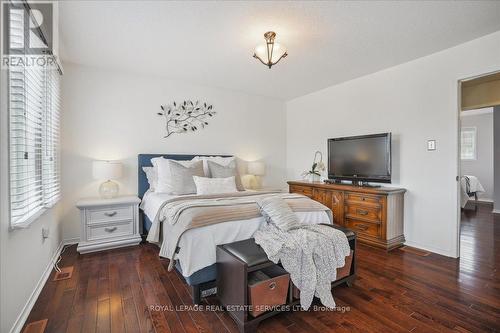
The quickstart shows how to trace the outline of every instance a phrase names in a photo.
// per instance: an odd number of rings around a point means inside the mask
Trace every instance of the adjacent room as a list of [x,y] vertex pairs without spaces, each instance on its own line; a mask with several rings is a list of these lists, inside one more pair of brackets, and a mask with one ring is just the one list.
[[[499,193],[500,187],[495,179],[500,176],[498,154],[500,147],[499,136],[500,114],[500,73],[492,73],[470,79],[462,80],[461,85],[461,106],[459,114],[460,126],[460,201],[461,211],[460,234],[460,252],[461,266],[465,269],[475,269],[480,268],[489,274],[495,274],[496,249],[500,241],[500,236],[495,227],[500,219],[499,202],[495,193]],[[475,253],[481,253],[480,259],[476,257]]]
[[73,1],[1,0],[0,138],[0,333],[79,332],[215,332],[495,332],[500,330],[500,250],[500,1],[146,1],[133,0]]

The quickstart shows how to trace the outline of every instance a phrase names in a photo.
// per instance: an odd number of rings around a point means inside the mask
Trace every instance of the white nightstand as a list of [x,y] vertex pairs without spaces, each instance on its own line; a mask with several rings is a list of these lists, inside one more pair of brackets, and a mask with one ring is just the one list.
[[121,196],[111,199],[106,199],[96,198],[79,200],[76,206],[80,209],[81,219],[81,235],[77,250],[80,253],[85,253],[139,244],[142,241],[139,233],[139,221],[138,206],[140,202],[139,198],[135,196]]

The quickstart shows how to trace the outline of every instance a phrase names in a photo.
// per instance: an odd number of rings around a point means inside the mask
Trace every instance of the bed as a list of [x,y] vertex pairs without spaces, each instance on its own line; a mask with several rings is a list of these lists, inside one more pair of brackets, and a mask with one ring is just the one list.
[[[175,262],[175,268],[184,278],[187,284],[192,287],[193,302],[198,305],[203,297],[215,292],[216,267],[215,263],[216,249],[217,245],[250,238],[265,220],[261,217],[239,221],[225,222],[190,230],[181,237],[178,246],[179,250]],[[152,166],[151,159],[159,156],[174,160],[190,160],[196,156],[215,156],[213,155],[189,155],[155,154],[139,154],[138,159],[138,196],[142,199],[140,214],[143,238],[147,235],[160,208],[166,200],[170,199],[174,196],[164,193],[157,193],[149,191],[149,184],[145,173],[142,168]],[[323,212],[298,212],[302,221],[309,223],[329,223],[329,216]],[[163,233],[168,233],[169,224],[163,224]],[[222,157],[232,157],[225,155],[216,155]]]
[[478,199],[478,194],[484,193],[485,189],[479,181],[477,177],[470,175],[463,175],[461,178],[461,208],[464,209],[467,203],[473,196],[477,202]]

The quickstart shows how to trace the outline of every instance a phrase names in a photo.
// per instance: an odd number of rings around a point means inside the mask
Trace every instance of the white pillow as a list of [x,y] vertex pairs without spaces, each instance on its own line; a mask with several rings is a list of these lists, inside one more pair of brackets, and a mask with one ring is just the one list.
[[197,161],[202,160],[203,162],[203,166],[204,172],[206,177],[211,177],[210,170],[208,166],[208,162],[209,160],[214,162],[220,165],[225,166],[229,165],[231,162],[235,161],[235,157],[230,157],[210,156],[196,156],[191,160],[193,161]]
[[149,185],[149,190],[153,192],[154,192],[157,185],[158,180],[157,179],[157,168],[153,167],[144,167],[142,168],[146,175]]
[[180,161],[168,159],[161,157],[158,158],[154,158],[150,160],[155,168],[156,166],[157,174],[157,185],[155,188],[155,192],[173,194],[174,192],[173,180],[171,178],[171,173],[170,168],[169,161],[174,161],[186,167],[190,167],[197,163],[197,161]]
[[150,160],[152,165],[153,165],[153,166],[157,171],[158,165],[158,164],[160,161],[164,161],[168,160],[161,156],[159,157],[153,158]]
[[213,178],[193,176],[194,181],[196,185],[196,191],[198,195],[212,194],[231,193],[237,192],[237,190],[234,176],[226,178]]

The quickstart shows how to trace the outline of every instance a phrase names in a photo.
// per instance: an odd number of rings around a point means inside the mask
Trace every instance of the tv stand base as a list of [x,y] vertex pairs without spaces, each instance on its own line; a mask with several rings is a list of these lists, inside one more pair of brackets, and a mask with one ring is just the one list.
[[377,185],[369,184],[368,182],[364,181],[360,181],[352,180],[352,185],[355,186],[371,188],[377,188],[381,187],[381,185]]
[[[377,185],[371,184],[365,181],[360,181],[352,180],[351,182],[352,186],[362,187],[371,188],[380,188],[381,186],[382,185]],[[325,182],[323,183],[330,184],[343,184],[341,180],[335,179],[327,179],[323,181]]]
[[349,184],[322,184],[317,182],[289,181],[289,192],[305,195],[321,203],[331,209],[334,223],[356,232],[360,241],[366,244],[379,247],[388,250],[401,246],[404,242],[404,197],[405,189],[389,187],[372,188],[359,186],[353,186]]

